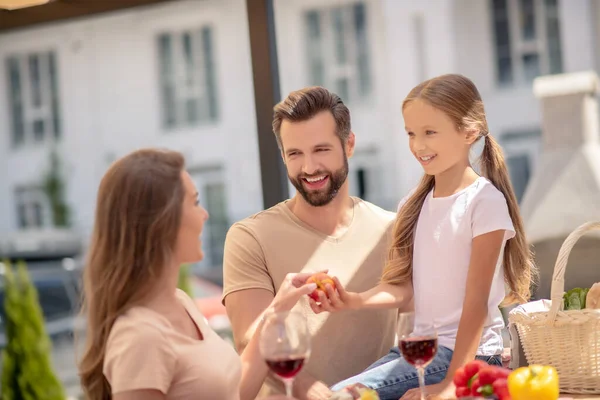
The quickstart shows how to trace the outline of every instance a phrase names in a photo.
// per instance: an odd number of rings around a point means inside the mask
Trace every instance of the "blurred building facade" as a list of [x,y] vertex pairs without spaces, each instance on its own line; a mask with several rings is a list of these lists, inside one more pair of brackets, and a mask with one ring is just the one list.
[[[95,197],[100,178],[113,160],[139,147],[158,146],[182,151],[211,217],[206,231],[207,257],[204,266],[220,266],[224,236],[229,224],[262,209],[261,186],[245,0],[180,0],[28,28],[0,32],[0,185],[0,234],[24,228],[52,226],[52,205],[42,184],[53,149],[59,155],[73,227],[87,237],[93,224]],[[517,194],[522,197],[540,152],[540,109],[532,91],[532,79],[540,75],[600,69],[600,0],[437,0],[415,1],[381,0],[275,0],[275,17],[282,98],[290,91],[312,84],[324,85],[340,95],[350,107],[358,148],[351,162],[351,192],[388,209],[394,209],[398,200],[419,180],[421,169],[408,150],[401,110],[402,100],[411,88],[424,79],[448,72],[462,73],[474,80],[484,98],[490,129],[504,147]]]

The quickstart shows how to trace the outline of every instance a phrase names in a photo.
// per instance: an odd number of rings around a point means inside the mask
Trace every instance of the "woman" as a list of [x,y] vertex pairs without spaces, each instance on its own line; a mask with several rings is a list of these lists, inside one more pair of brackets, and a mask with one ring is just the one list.
[[[79,367],[84,391],[90,400],[220,399],[255,399],[268,370],[258,351],[257,334],[253,337],[240,359],[232,347],[211,330],[191,299],[177,288],[179,265],[200,261],[203,257],[199,238],[208,214],[199,204],[197,191],[189,175],[184,169],[184,158],[177,152],[147,149],[134,152],[115,162],[102,179],[98,192],[95,223],[88,262],[84,274],[84,310],[87,315],[87,346]],[[313,291],[316,285],[305,285],[308,274],[289,275],[267,311],[286,311],[291,309],[300,297]]]

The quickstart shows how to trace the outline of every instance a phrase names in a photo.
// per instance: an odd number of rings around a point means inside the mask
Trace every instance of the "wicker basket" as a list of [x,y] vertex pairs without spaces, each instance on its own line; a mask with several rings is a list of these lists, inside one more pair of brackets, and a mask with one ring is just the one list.
[[574,245],[584,234],[593,230],[600,230],[600,222],[591,222],[580,226],[567,237],[560,249],[554,269],[551,291],[551,307],[548,311],[528,312],[526,305],[513,309],[509,316],[509,322],[515,325],[528,363],[554,366],[558,370],[561,392],[583,394],[600,394],[600,310],[563,310],[564,276],[569,255]]

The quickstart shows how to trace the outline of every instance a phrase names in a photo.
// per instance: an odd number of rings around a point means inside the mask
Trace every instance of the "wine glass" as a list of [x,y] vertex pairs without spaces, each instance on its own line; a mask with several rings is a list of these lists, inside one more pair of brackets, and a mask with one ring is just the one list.
[[420,325],[416,330],[414,312],[408,312],[399,314],[398,327],[397,331],[399,344],[398,345],[403,356],[406,361],[417,369],[422,400],[426,399],[425,390],[425,369],[431,362],[437,353],[438,344],[436,328],[433,324]]
[[311,346],[311,339],[305,317],[297,312],[278,312],[267,315],[261,331],[259,346],[261,353],[271,371],[281,379],[285,385],[286,391],[286,396],[292,397],[292,387],[295,376],[299,373],[310,354]]

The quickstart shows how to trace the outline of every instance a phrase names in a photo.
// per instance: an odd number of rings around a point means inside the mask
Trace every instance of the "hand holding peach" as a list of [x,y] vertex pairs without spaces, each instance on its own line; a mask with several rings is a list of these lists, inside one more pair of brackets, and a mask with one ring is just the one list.
[[314,283],[317,285],[317,288],[312,292],[308,295],[316,302],[320,301],[319,291],[327,295],[326,289],[326,285],[330,285],[334,289],[336,288],[335,283],[332,277],[325,273],[321,272],[315,274],[308,278],[306,282],[307,284]]
[[361,301],[360,294],[346,291],[340,282],[337,277],[332,277],[324,273],[320,273],[312,276],[307,280],[307,283],[316,283],[318,288],[309,294],[309,302],[312,309],[316,314],[323,312],[332,312],[353,309],[359,309]]

